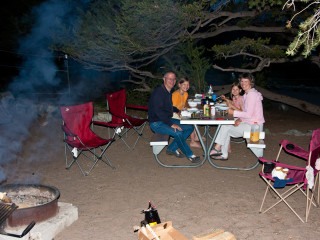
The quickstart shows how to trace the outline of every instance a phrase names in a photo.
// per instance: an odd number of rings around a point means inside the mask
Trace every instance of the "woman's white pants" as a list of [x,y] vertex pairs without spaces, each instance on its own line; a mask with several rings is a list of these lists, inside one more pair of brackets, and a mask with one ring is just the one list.
[[[222,157],[227,158],[228,158],[228,147],[230,143],[230,137],[239,138],[239,137],[243,137],[245,131],[246,132],[251,131],[251,125],[247,123],[241,123],[237,126],[231,125],[222,125],[218,134],[216,138],[215,143],[221,145]],[[260,131],[263,131],[263,124],[259,124],[260,126]]]

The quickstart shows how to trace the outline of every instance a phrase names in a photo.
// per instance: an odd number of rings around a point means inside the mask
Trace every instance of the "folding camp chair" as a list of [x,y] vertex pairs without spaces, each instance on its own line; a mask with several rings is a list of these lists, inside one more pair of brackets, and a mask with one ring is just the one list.
[[[114,168],[105,154],[106,151],[111,144],[115,139],[104,139],[95,134],[90,128],[91,121],[93,116],[93,106],[92,102],[83,104],[72,106],[61,107],[61,113],[63,121],[62,129],[64,133],[65,150],[66,162],[66,169],[68,169],[75,163],[77,164],[81,171],[85,176],[89,174],[98,162],[100,160],[108,165],[113,169]],[[82,155],[90,160],[91,165],[88,171],[84,171],[78,160]],[[67,148],[74,159],[68,164],[68,153]],[[100,154],[95,152],[98,148],[101,150]]]
[[[291,211],[303,222],[305,222],[300,215],[293,208],[288,202],[287,198],[297,192],[301,192],[306,198],[306,204],[305,221],[307,222],[311,207],[310,205],[319,206],[319,185],[320,181],[319,176],[319,167],[320,161],[319,157],[320,149],[320,129],[313,131],[313,132],[310,144],[309,151],[306,150],[286,140],[281,140],[281,145],[276,159],[272,161],[276,167],[288,168],[289,170],[285,179],[279,179],[275,177],[273,179],[272,173],[266,173],[265,168],[265,164],[268,162],[272,162],[260,157],[259,159],[263,164],[262,171],[259,173],[262,178],[267,184],[267,188],[264,195],[260,209],[260,213],[265,213],[282,202],[286,204]],[[286,152],[301,159],[306,160],[306,168],[284,164],[279,162],[279,158],[282,148]],[[275,194],[279,197],[271,206],[262,212],[262,209],[268,192]]]
[[132,128],[134,132],[130,136],[135,133],[139,134],[133,146],[134,149],[140,137],[141,137],[147,142],[149,141],[144,138],[142,133],[147,122],[147,119],[143,119],[135,118],[126,114],[126,108],[129,108],[141,110],[146,110],[149,108],[140,106],[130,105],[126,105],[126,94],[124,89],[117,92],[107,94],[107,102],[110,114],[113,116],[111,122],[106,122],[94,121],[94,124],[111,128],[115,131],[112,138],[119,137],[115,140],[121,139],[130,150],[130,147],[123,138],[128,132]]

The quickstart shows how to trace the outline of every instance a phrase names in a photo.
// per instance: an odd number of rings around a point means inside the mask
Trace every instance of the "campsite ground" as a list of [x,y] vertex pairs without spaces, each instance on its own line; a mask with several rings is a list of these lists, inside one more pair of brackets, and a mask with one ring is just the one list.
[[[283,204],[265,214],[259,214],[259,209],[266,185],[259,176],[260,167],[250,171],[241,171],[219,170],[213,167],[207,162],[199,168],[183,168],[169,169],[158,166],[148,142],[140,141],[135,150],[129,150],[120,141],[113,143],[108,152],[108,156],[117,170],[113,170],[104,164],[99,163],[89,176],[84,177],[76,165],[69,170],[65,169],[64,147],[62,140],[63,135],[60,126],[61,121],[58,116],[49,119],[48,124],[38,123],[42,126],[32,128],[30,137],[24,144],[22,152],[16,160],[4,168],[7,174],[7,183],[36,182],[55,186],[60,190],[61,196],[59,201],[70,203],[78,207],[79,219],[70,226],[56,236],[56,240],[74,239],[129,240],[138,239],[138,234],[133,232],[133,226],[138,225],[144,217],[140,212],[147,208],[149,199],[157,208],[162,221],[172,221],[174,227],[190,239],[213,228],[221,228],[234,234],[237,239],[315,239],[319,238],[320,210],[313,207],[308,223],[302,224],[298,218]],[[310,139],[310,131],[320,127],[319,117],[301,112],[294,109],[285,112],[275,109],[265,112],[266,148],[264,154],[265,159],[273,159],[278,152],[280,139],[287,139],[307,149]],[[247,166],[253,163],[256,159],[252,152],[246,148],[245,143],[238,144],[232,143],[232,152],[227,162],[216,163],[222,165]],[[296,206],[297,212],[304,214],[305,202],[301,194],[289,202]],[[284,162],[292,161],[304,167],[305,162],[283,154],[280,159]],[[177,163],[187,162],[187,159],[176,159],[163,153],[159,157]],[[95,126],[95,130],[100,136],[107,137],[107,129]],[[152,133],[148,125],[145,130],[146,137],[150,139]],[[202,155],[201,150],[196,149],[195,154]],[[133,145],[133,139],[129,137],[128,142]],[[216,127],[211,127],[212,133]]]

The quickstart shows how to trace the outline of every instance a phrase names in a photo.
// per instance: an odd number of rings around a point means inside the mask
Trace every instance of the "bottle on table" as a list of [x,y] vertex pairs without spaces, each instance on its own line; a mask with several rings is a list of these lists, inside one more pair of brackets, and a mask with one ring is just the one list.
[[210,105],[210,116],[213,117],[215,116],[215,107],[213,102],[211,102]]
[[258,142],[259,141],[260,127],[257,123],[258,122],[254,122],[254,123],[251,127],[250,141],[254,142]]
[[204,106],[206,101],[205,96],[205,94],[202,94],[201,105]]
[[211,83],[208,89],[207,94],[207,95],[212,96],[214,94],[212,85]]
[[205,105],[204,103],[203,109],[203,113],[205,117],[209,117],[210,115],[210,105],[206,103]]

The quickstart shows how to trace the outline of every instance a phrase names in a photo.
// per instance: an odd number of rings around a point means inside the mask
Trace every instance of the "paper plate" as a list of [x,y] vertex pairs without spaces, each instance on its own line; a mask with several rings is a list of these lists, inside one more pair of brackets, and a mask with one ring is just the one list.
[[191,112],[195,112],[199,110],[198,108],[189,108],[191,109],[187,109],[187,111]]
[[218,107],[227,107],[227,104],[223,103],[216,103],[215,106]]
[[228,110],[229,108],[230,107],[219,106],[218,108],[221,110]]

